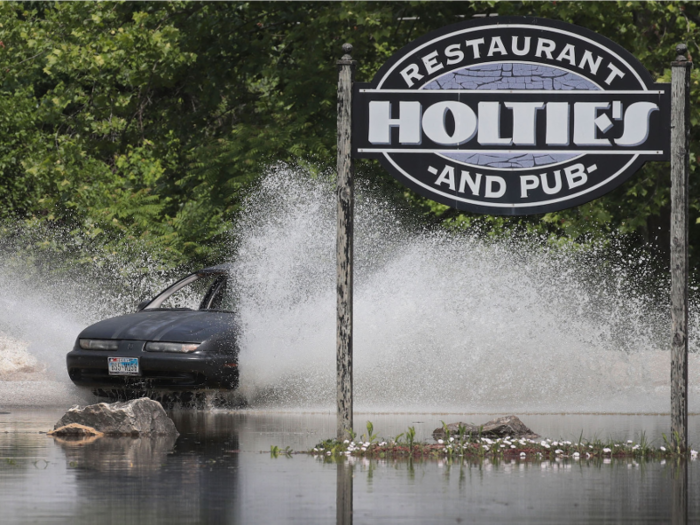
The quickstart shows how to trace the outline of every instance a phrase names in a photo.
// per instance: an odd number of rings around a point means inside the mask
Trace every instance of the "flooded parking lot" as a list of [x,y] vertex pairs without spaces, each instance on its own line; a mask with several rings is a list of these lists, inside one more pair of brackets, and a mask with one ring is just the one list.
[[[63,415],[63,408],[8,408],[0,413],[0,505],[5,523],[458,523],[474,522],[505,523],[655,523],[672,521],[680,468],[671,461],[642,462],[633,460],[481,461],[471,462],[347,459],[316,458],[303,454],[271,456],[271,445],[303,452],[335,432],[335,413],[245,410],[179,410],[170,412],[181,436],[150,438],[102,438],[80,443],[51,438],[43,434]],[[641,432],[658,443],[670,420],[666,415],[530,415],[520,415],[532,429],[546,436],[576,439],[582,433],[589,438],[639,439]],[[362,431],[366,420],[371,420],[378,435],[390,438],[414,425],[418,439],[428,439],[441,420],[484,422],[494,415],[360,413],[355,415],[356,429]],[[700,522],[700,496],[690,491],[687,522]],[[686,470],[690,488],[700,481],[698,461],[690,461]],[[700,436],[700,416],[691,416],[690,441],[696,444]]]

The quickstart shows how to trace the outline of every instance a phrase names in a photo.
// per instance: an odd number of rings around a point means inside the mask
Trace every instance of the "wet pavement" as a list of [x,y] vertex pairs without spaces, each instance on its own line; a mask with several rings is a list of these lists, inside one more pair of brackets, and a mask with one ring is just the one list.
[[[700,494],[694,489],[700,481],[700,462],[691,460],[685,470],[672,462],[641,462],[632,460],[484,461],[474,462],[366,460],[358,457],[336,463],[329,458],[316,458],[300,454],[271,457],[270,445],[304,451],[335,432],[335,414],[251,410],[175,411],[171,414],[181,434],[178,438],[102,438],[80,443],[51,438],[43,434],[63,415],[64,409],[8,408],[0,412],[0,506],[3,523],[265,523],[417,523],[642,523],[681,522],[700,523]],[[534,431],[553,438],[576,439],[581,433],[588,438],[639,439],[641,432],[658,443],[670,417],[663,415],[519,415]],[[361,434],[368,419],[381,437],[391,438],[414,425],[418,438],[427,439],[441,420],[483,423],[493,415],[411,414],[355,414],[356,428]],[[700,443],[700,416],[690,420],[690,442]],[[682,515],[684,495],[687,499],[687,517]]]

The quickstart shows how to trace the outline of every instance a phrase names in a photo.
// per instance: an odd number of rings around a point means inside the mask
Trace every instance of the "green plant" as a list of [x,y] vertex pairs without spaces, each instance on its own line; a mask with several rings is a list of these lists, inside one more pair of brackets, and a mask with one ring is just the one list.
[[271,445],[270,450],[270,454],[272,458],[277,458],[280,456],[278,455],[283,455],[287,457],[291,457],[292,449],[288,446],[283,449],[281,449],[277,446],[275,445]]
[[366,426],[367,430],[367,434],[362,437],[365,437],[364,441],[369,442],[371,445],[377,438],[376,434],[373,433],[373,424],[369,421],[368,420]]
[[409,427],[407,432],[406,433],[409,448],[412,452],[414,446],[415,434],[416,434],[415,429],[415,427]]

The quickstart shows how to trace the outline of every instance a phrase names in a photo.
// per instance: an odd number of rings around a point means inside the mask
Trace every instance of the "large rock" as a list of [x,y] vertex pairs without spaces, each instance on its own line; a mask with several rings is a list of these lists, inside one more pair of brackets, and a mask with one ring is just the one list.
[[167,415],[161,404],[148,398],[141,398],[127,402],[107,403],[102,403],[81,407],[77,406],[70,409],[54,426],[54,430],[75,423],[93,428],[107,435],[129,435],[133,436],[144,435],[179,435],[173,422]]
[[[464,427],[466,435],[471,434],[489,438],[512,437],[532,439],[536,439],[540,437],[527,427],[517,416],[512,415],[502,417],[489,421],[482,425],[476,425],[469,423],[464,423],[460,422],[447,425],[447,429],[453,437],[458,435],[460,426]],[[445,439],[446,433],[444,427],[434,429],[433,436],[434,440]]]

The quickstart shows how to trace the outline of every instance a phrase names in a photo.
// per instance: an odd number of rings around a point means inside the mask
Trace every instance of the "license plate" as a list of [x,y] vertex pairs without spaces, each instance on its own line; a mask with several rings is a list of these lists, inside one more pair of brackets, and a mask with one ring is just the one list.
[[115,357],[108,357],[108,371],[110,375],[140,375],[139,366],[139,358]]

